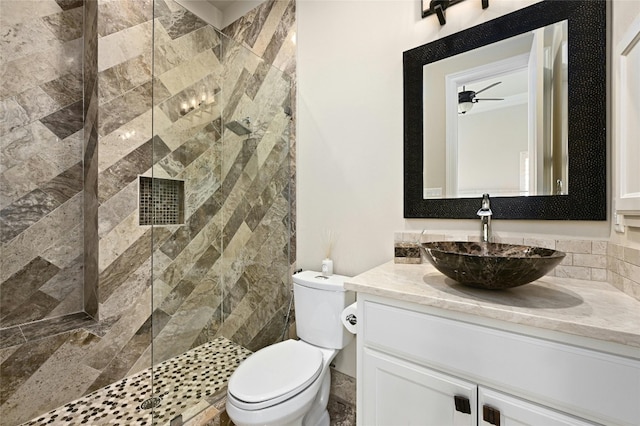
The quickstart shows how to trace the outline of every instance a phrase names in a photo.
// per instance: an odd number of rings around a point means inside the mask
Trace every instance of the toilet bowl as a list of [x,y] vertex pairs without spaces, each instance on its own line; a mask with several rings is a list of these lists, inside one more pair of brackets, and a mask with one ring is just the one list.
[[226,411],[236,426],[328,426],[330,422],[327,406],[330,388],[330,364],[340,349],[344,348],[354,337],[343,327],[340,316],[344,308],[355,301],[355,294],[344,290],[344,277],[339,275],[325,276],[317,272],[307,271],[294,275],[294,296],[299,340],[290,339],[261,349],[243,361],[230,378],[227,390]]
[[[329,365],[337,353],[336,349],[319,348],[297,340],[287,340],[256,352],[244,361],[238,374],[233,374],[229,382],[227,396],[227,413],[237,426],[267,425],[271,424],[284,426],[305,425],[314,426],[329,425],[329,415],[324,416],[330,388],[330,372]],[[314,405],[321,408],[313,409]]]

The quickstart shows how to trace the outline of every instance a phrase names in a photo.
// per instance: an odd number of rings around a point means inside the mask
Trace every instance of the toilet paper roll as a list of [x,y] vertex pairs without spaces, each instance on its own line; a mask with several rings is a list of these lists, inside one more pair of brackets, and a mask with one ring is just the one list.
[[357,328],[357,302],[354,302],[343,310],[341,317],[341,320],[345,328],[352,334],[356,334]]

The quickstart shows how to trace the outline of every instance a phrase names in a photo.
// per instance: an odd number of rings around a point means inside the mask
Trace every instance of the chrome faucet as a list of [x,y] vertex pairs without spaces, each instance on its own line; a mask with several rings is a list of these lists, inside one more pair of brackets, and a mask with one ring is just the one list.
[[483,196],[481,207],[477,212],[477,214],[481,220],[481,242],[490,242],[492,238],[491,233],[491,222],[492,212],[490,206],[489,194],[485,193]]

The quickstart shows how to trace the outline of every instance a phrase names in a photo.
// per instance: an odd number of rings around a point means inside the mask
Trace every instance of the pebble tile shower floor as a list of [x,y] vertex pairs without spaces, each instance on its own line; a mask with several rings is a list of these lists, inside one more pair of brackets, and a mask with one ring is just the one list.
[[[147,369],[107,386],[25,423],[22,425],[122,425],[133,426],[156,425],[170,425],[172,420],[181,414],[184,424],[199,424],[191,420],[211,407],[211,401],[218,396],[223,397],[228,379],[240,363],[250,355],[250,351],[226,339],[221,337],[161,363],[152,369]],[[159,397],[161,402],[154,408],[142,408],[140,404],[153,397]],[[183,423],[174,421],[174,425]],[[151,379],[153,373],[153,390]]]

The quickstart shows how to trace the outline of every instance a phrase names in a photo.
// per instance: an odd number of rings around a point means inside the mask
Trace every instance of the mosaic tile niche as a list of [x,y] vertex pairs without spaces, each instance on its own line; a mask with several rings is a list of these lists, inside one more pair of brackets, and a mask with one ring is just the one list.
[[139,179],[139,225],[178,225],[184,223],[184,181],[168,179],[152,178],[141,176]]

